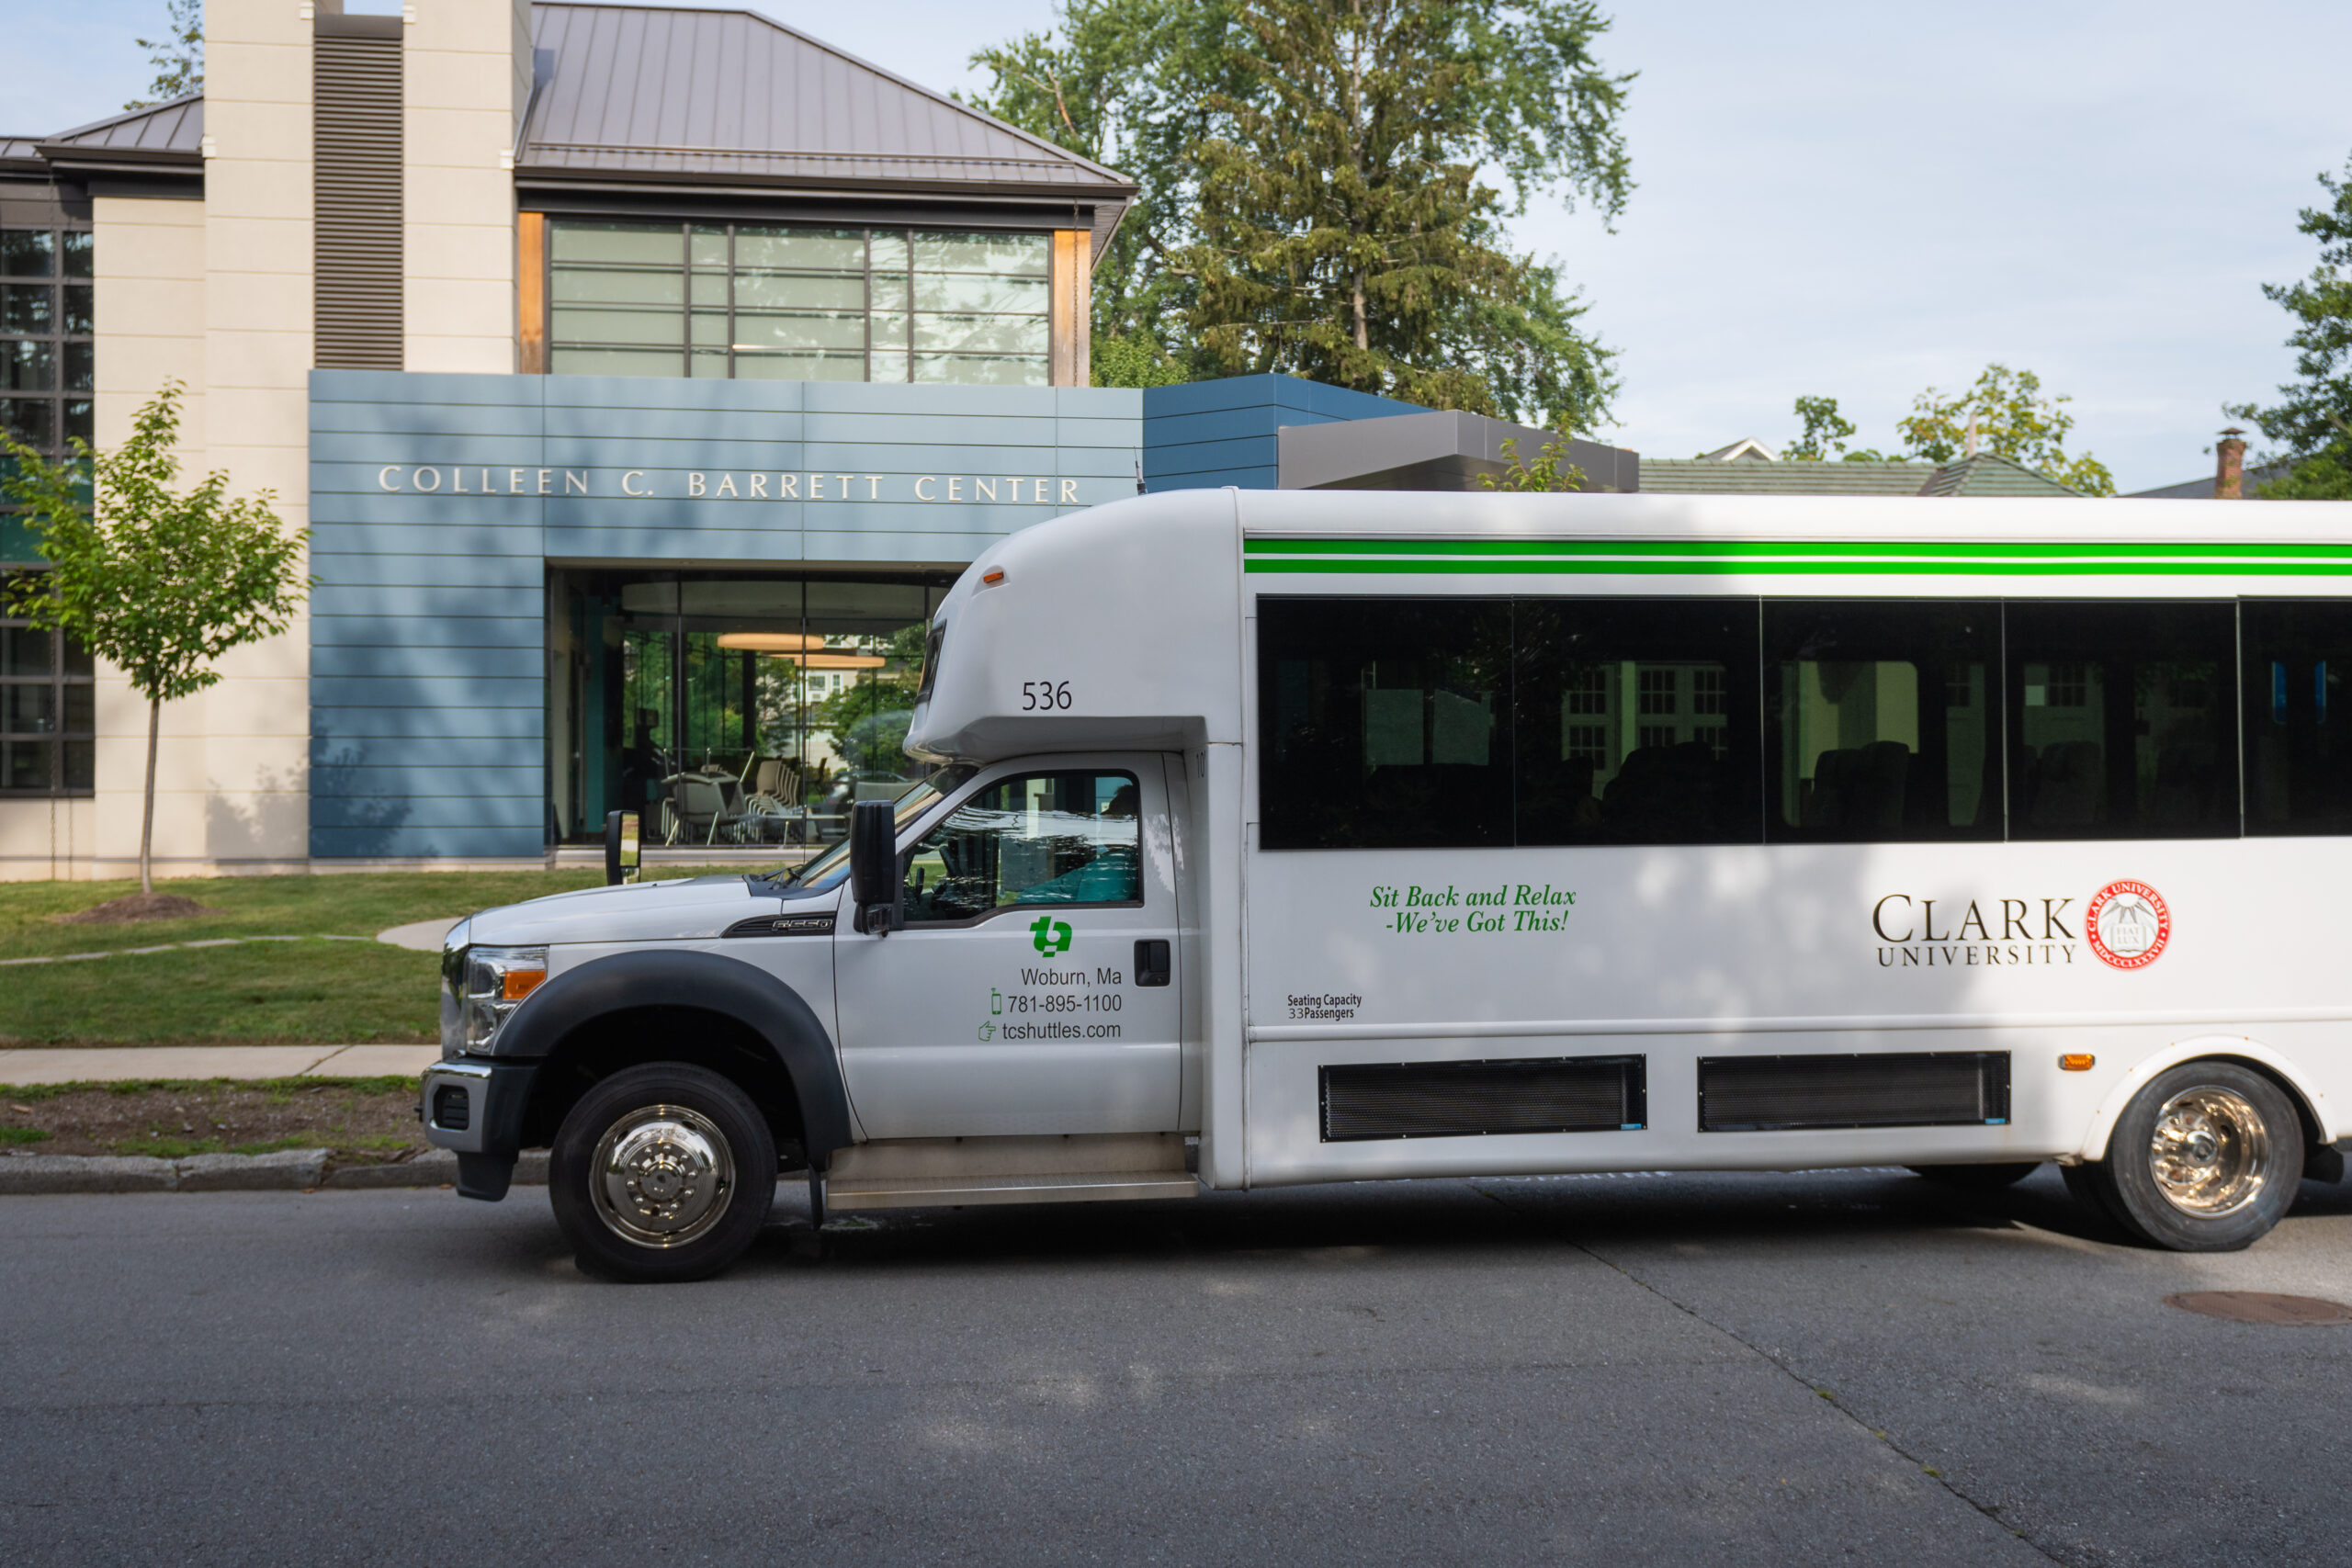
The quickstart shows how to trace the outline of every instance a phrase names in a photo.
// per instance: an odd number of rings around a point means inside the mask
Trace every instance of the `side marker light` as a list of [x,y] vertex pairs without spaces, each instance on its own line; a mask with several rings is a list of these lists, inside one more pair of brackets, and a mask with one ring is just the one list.
[[502,999],[510,1002],[517,1002],[530,995],[548,977],[545,970],[529,970],[509,969],[503,975]]
[[1005,570],[1001,568],[993,568],[982,573],[981,581],[984,585],[993,586],[1001,583],[1005,579]]
[[2064,1054],[2060,1056],[2059,1065],[2062,1070],[2071,1072],[2089,1071],[2095,1065],[2096,1057],[2090,1054]]

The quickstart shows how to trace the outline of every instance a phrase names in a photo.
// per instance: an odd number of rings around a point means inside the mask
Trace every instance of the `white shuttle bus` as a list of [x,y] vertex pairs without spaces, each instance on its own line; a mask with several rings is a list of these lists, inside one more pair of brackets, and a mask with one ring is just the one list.
[[781,1170],[806,1170],[821,1210],[1136,1198],[1360,1179],[1904,1164],[1936,1180],[1992,1188],[2054,1159],[2075,1194],[2157,1247],[2241,1248],[2280,1220],[2304,1176],[2338,1179],[2352,1120],[2352,972],[2332,944],[2352,864],[2352,506],[1204,491],[1137,499],[1033,527],[989,549],[939,609],[907,745],[937,770],[895,802],[861,805],[847,840],[795,873],[617,886],[482,913],[450,933],[444,965],[444,1055],[422,1086],[431,1140],[458,1153],[468,1195],[502,1197],[519,1149],[548,1145],[554,1208],[585,1266],[628,1279],[693,1278],[725,1266],[761,1228]]

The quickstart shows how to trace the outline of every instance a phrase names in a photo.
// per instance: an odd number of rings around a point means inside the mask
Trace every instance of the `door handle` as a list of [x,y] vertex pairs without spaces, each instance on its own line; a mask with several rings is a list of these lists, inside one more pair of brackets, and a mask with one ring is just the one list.
[[1142,939],[1135,943],[1135,984],[1138,987],[1169,987],[1172,978],[1172,943],[1167,939]]

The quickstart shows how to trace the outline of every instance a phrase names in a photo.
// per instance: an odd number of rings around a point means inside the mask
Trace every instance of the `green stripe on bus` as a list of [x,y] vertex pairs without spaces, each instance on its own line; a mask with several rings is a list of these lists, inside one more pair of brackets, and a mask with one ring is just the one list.
[[2352,561],[2352,544],[2091,542],[1652,540],[1376,539],[1247,538],[1244,554],[1252,558],[1408,556],[1457,558],[1490,557],[1835,558],[1964,561],[2065,558],[2137,563],[2147,559],[2179,558],[2236,562],[2267,559]]
[[1246,574],[1381,575],[1769,575],[2103,576],[2107,575],[2284,577],[2352,575],[2352,561],[2190,561],[2122,558],[2098,561],[2072,561],[1847,559],[1595,558],[1365,559],[1337,558],[1246,559]]

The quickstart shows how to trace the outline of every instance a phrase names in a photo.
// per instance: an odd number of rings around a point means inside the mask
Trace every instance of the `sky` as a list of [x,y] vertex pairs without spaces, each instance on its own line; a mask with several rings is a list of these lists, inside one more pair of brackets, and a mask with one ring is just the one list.
[[[1922,389],[1965,388],[1990,361],[2035,371],[2077,419],[2069,445],[2106,461],[2125,491],[2209,475],[2222,403],[2267,400],[2294,373],[2288,317],[2259,288],[2308,274],[2318,255],[2296,212],[2324,198],[2314,176],[2352,161],[2352,99],[2341,77],[2352,51],[2352,5],[2341,0],[2247,0],[2225,9],[2176,0],[1984,0],[1962,8],[1883,0],[1794,0],[1771,7],[1718,0],[1601,0],[1614,22],[1600,49],[1609,68],[1635,72],[1625,124],[1637,188],[1615,227],[1540,195],[1513,230],[1521,246],[1557,259],[1592,307],[1586,321],[1622,358],[1615,427],[1593,434],[1655,457],[1687,457],[1751,435],[1776,446],[1796,433],[1795,397],[1834,396],[1868,446],[1895,446],[1894,422]],[[101,117],[141,92],[153,73],[133,39],[161,30],[165,0],[0,0],[0,132],[50,132]],[[1049,0],[865,0],[853,7],[755,0],[752,7],[931,87],[973,90],[972,51],[1051,21]]]

